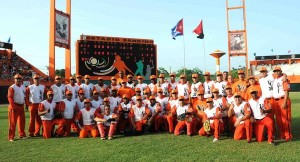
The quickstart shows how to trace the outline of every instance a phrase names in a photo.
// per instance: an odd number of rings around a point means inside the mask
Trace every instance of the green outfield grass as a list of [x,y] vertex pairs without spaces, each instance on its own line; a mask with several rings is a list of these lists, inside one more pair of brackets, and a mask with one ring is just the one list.
[[[244,141],[235,141],[226,137],[222,136],[217,143],[212,143],[213,137],[208,138],[206,137],[195,136],[189,137],[185,135],[177,136],[165,133],[163,134],[154,134],[130,137],[117,136],[113,141],[102,141],[98,138],[79,139],[78,137],[60,138],[56,138],[45,140],[42,138],[29,138],[25,140],[17,140],[11,143],[7,139],[8,128],[7,115],[7,105],[0,106],[0,161],[90,161],[178,161],[239,161],[300,161],[300,109],[300,93],[290,93],[292,100],[292,132],[294,137],[291,142],[276,141],[277,145],[274,147],[265,142],[259,143],[255,142],[248,144]],[[28,111],[26,121],[28,122]],[[26,132],[28,129],[28,125],[26,125]]]

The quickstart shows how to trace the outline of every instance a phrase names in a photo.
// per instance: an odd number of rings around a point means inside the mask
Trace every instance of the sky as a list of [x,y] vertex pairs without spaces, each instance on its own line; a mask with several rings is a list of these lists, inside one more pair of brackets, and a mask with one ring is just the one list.
[[[228,53],[227,37],[226,0],[190,0],[186,1],[178,0],[132,0],[128,1],[120,0],[109,1],[105,0],[72,0],[71,21],[71,34],[72,74],[75,73],[75,42],[79,39],[81,34],[105,36],[109,36],[153,39],[157,46],[158,66],[173,71],[180,69],[184,64],[183,60],[185,52],[186,68],[192,68],[197,67],[204,71],[216,72],[215,59],[208,54],[218,49]],[[300,1],[296,0],[246,0],[246,16],[249,60],[254,60],[254,52],[258,56],[288,54],[289,49],[292,54],[300,53],[300,20],[299,13]],[[0,41],[6,42],[10,36],[16,53],[47,74],[46,66],[48,65],[49,47],[50,0],[1,0],[0,11],[1,18],[0,25]],[[238,29],[242,29],[243,25],[241,10],[230,11],[229,17],[230,25],[230,30]],[[182,17],[184,20],[184,35],[173,40],[171,34],[171,30]],[[56,69],[61,69],[65,67],[64,60],[64,49],[56,47]],[[204,40],[196,39],[197,34],[191,33],[197,26],[202,19],[205,37]],[[234,57],[231,62],[232,67],[245,66],[244,57]],[[228,55],[226,54],[221,59],[221,71],[228,70]],[[56,0],[56,9],[66,12],[65,0]],[[229,0],[229,6],[237,6],[241,5],[241,0]]]

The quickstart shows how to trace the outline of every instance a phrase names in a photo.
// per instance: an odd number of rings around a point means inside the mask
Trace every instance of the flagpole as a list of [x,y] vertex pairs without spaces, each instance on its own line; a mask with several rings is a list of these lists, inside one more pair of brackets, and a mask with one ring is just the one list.
[[203,38],[203,46],[204,60],[204,69],[206,72],[206,65],[205,54],[206,56],[205,51],[205,43]]
[[184,57],[184,74],[186,74],[186,70],[185,59],[185,47],[184,34],[183,37],[183,43]]

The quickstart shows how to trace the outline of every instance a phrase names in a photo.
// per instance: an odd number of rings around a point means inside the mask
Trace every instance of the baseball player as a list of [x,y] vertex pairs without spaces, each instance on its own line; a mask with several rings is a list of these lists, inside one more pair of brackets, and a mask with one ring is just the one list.
[[14,77],[14,84],[9,87],[7,97],[9,102],[8,111],[9,128],[8,139],[11,143],[12,142],[14,141],[16,125],[18,121],[18,127],[19,137],[24,139],[26,138],[25,127],[25,114],[24,110],[25,96],[25,90],[26,92],[24,85],[20,84],[22,83],[22,76],[18,74],[17,73]]
[[198,78],[198,74],[192,74],[192,78],[193,82],[191,85],[191,90],[190,99],[190,103],[192,103],[197,100],[197,92],[201,89],[203,89],[203,85],[202,84],[199,80]]
[[106,89],[107,93],[109,92],[108,86],[105,84],[104,85],[103,78],[102,77],[98,77],[98,84],[95,84],[94,89],[95,90],[99,92],[103,89]]
[[177,84],[177,88],[178,96],[184,96],[184,98],[187,102],[188,101],[190,92],[190,86],[187,82],[186,80],[186,76],[183,74],[181,75],[180,76],[180,83]]
[[220,94],[219,90],[215,88],[212,92],[213,92],[213,100],[214,108],[215,106],[220,108],[221,115],[222,119],[222,123],[224,123],[223,127],[224,126],[225,128],[223,129],[226,129],[228,136],[229,134],[229,123],[228,112],[228,108],[226,98],[219,95]]
[[135,84],[137,84],[133,81],[133,77],[130,73],[128,76],[127,74],[127,87],[134,89],[135,88]]
[[103,105],[100,106],[101,111],[103,114],[105,107],[105,106],[109,106],[110,108],[110,112],[113,113],[117,113],[117,109],[119,108],[115,107],[115,105],[110,104],[110,101],[108,97],[107,97],[103,99]]
[[[166,129],[168,124],[166,120],[161,116],[163,116],[161,112],[162,112],[162,108],[160,103],[156,101],[156,97],[152,95],[149,99],[150,99],[150,104],[147,105],[149,109],[150,110],[152,115],[148,121],[148,125],[154,125],[154,128],[156,132],[159,132],[162,125],[163,127],[164,125],[164,129]],[[162,93],[161,91],[160,93]]]
[[76,84],[77,86],[81,86],[82,82],[82,76],[80,75],[76,75]]
[[45,96],[46,96],[47,90],[47,89],[44,85],[40,84],[40,79],[39,75],[34,75],[33,79],[34,83],[26,88],[26,105],[29,105],[30,114],[29,131],[29,136],[31,137],[35,137],[40,136],[40,130],[42,123],[40,116],[38,116],[38,110],[39,104],[43,101]]
[[171,96],[168,102],[167,109],[168,110],[170,111],[168,112],[167,113],[167,120],[169,129],[169,133],[173,133],[174,131],[174,125],[176,125],[177,121],[177,119],[173,117],[173,116],[171,112],[173,107],[179,104],[177,93],[177,90],[175,89],[174,88],[171,92]]
[[143,83],[143,78],[144,80],[143,76],[138,76],[137,79],[138,79],[138,83],[136,84],[135,88],[139,88],[141,91],[141,96],[143,96],[143,91],[148,88],[147,84]]
[[256,138],[256,139],[258,142],[262,142],[264,139],[264,129],[267,128],[268,136],[268,143],[275,146],[273,137],[274,127],[273,119],[267,116],[268,113],[270,113],[272,108],[271,105],[268,100],[262,97],[259,97],[258,92],[258,90],[254,88],[251,88],[251,92],[252,97],[248,102],[251,108],[253,114],[254,120],[255,118],[254,125],[254,131]]
[[204,122],[203,119],[204,111],[206,108],[207,107],[206,100],[204,97],[204,90],[202,89],[197,92],[197,100],[193,103],[193,107],[195,114],[195,119],[193,123],[193,131],[196,132],[202,127],[202,123]]
[[122,86],[119,84],[117,84],[117,80],[116,77],[112,76],[114,77],[111,77],[111,83],[108,87],[109,89],[109,91],[108,96],[111,92],[112,88],[114,88],[118,89]]
[[53,91],[54,95],[53,97],[53,101],[57,103],[58,106],[60,101],[61,102],[64,98],[65,100],[65,96],[66,88],[65,84],[63,84],[60,76],[55,76],[55,84],[50,87],[50,90]]
[[[99,133],[95,126],[94,118],[96,115],[96,110],[95,108],[91,108],[90,100],[89,99],[85,99],[84,102],[84,109],[81,109],[77,115],[76,119],[76,123],[81,129],[80,133],[79,138],[86,138],[91,132],[92,137],[96,138],[99,134]],[[79,120],[80,122],[82,119],[83,127],[79,124]]]
[[246,91],[245,97],[245,101],[249,101],[250,100],[252,96],[251,93],[251,89],[256,89],[258,93],[258,96],[261,96],[262,92],[260,86],[257,82],[255,77],[254,76],[250,76],[248,79],[249,86],[248,87]]
[[155,102],[158,102],[161,109],[159,114],[156,116],[156,120],[158,124],[157,124],[156,128],[162,126],[160,125],[164,126],[164,130],[168,130],[167,113],[169,111],[168,108],[167,104],[168,106],[169,97],[166,97],[162,94],[164,94],[164,92],[162,88],[158,88],[157,97],[155,98]]
[[275,109],[276,123],[279,129],[279,135],[281,139],[285,139],[287,141],[291,141],[292,137],[291,130],[291,101],[289,97],[290,86],[289,82],[286,78],[286,75],[282,73],[282,71],[280,67],[274,67],[276,68],[272,71],[274,72],[276,77],[275,77],[273,85],[274,108]]
[[117,89],[112,89],[112,93],[110,97],[108,97],[108,98],[110,102],[111,107],[113,107],[117,109],[118,105],[122,102],[120,101],[123,99],[118,96],[117,95]]
[[79,110],[84,109],[84,104],[85,94],[83,90],[81,88],[78,93],[78,97],[75,101],[77,105]]
[[53,128],[54,125],[58,125],[57,130],[56,128],[55,134],[56,136],[60,136],[64,135],[64,131],[65,119],[63,118],[55,118],[55,114],[57,113],[61,113],[64,111],[63,107],[57,107],[55,102],[53,102],[53,98],[54,94],[53,91],[48,91],[47,94],[47,99],[41,102],[40,106],[39,104],[39,109],[38,114],[41,116],[43,128],[43,136],[46,140],[47,139],[51,138],[51,132]]
[[221,72],[219,70],[216,74],[217,77],[215,82],[213,86],[213,90],[215,88],[219,90],[219,95],[222,96],[226,97],[225,86],[226,88],[227,83],[224,79],[223,81],[223,76]]
[[141,94],[141,89],[137,87],[135,89],[135,97],[134,95],[131,99],[134,105],[135,104],[136,104],[137,99],[138,95],[139,97],[140,95],[143,100],[143,96]]
[[210,125],[210,131],[205,131],[204,127],[202,127],[199,131],[199,135],[202,136],[208,136],[213,133],[214,135],[214,137],[213,142],[217,142],[219,140],[220,134],[224,129],[224,125],[222,120],[221,109],[219,106],[220,105],[214,105],[213,100],[212,98],[208,98],[206,99],[207,107],[204,111],[204,113],[203,117],[204,121],[208,120]]
[[75,131],[75,132],[79,133],[80,132],[79,128],[76,127],[75,122],[75,117],[77,114],[79,110],[78,106],[77,105],[75,100],[72,100],[72,97],[73,95],[71,91],[67,91],[66,94],[66,99],[64,99],[62,103],[62,107],[64,110],[65,127],[64,132],[65,132],[64,136],[70,136],[71,126]]
[[125,127],[128,127],[130,123],[129,118],[129,113],[132,106],[132,102],[130,100],[129,96],[126,94],[124,94],[122,98],[123,98],[123,102],[120,103],[118,107],[118,112],[119,120],[118,127],[121,134],[123,134],[125,129],[127,128]]
[[90,99],[92,98],[92,93],[94,89],[94,84],[90,83],[90,77],[89,75],[85,75],[84,77],[85,83],[81,85],[81,88],[84,90],[85,94],[85,98]]
[[245,96],[247,88],[247,84],[248,85],[246,80],[245,79],[245,75],[244,70],[238,70],[238,76],[239,80],[235,82],[232,86],[233,93],[238,92],[239,92],[243,100],[245,100]]
[[130,98],[134,96],[135,95],[135,91],[130,87],[126,86],[128,85],[127,82],[128,84],[127,80],[123,79],[121,83],[122,87],[118,89],[120,90],[117,91],[118,96],[121,97],[125,94],[129,96]]
[[248,103],[242,100],[242,97],[240,93],[236,92],[234,94],[234,100],[233,104],[230,105],[228,113],[228,117],[231,118],[229,117],[235,116],[236,120],[234,122],[235,130],[234,135],[234,139],[237,140],[245,139],[246,138],[248,143],[251,143],[252,137],[252,124],[250,120],[251,114],[251,110]]
[[205,91],[204,98],[211,98],[212,96],[212,92],[214,81],[211,80],[210,76],[210,72],[205,72],[204,76],[205,80],[205,83],[204,81],[203,86]]
[[170,74],[170,81],[171,89],[173,90],[177,88],[178,81],[177,83],[175,79],[176,78],[176,74],[174,72]]
[[111,140],[113,139],[113,136],[115,132],[118,118],[117,114],[113,113],[110,111],[111,109],[109,105],[104,105],[104,110],[100,117],[98,117],[96,116],[94,120],[97,122],[97,126],[100,134],[101,140],[105,140],[106,139],[106,135],[108,135],[108,139]]
[[[66,87],[67,91],[69,91],[73,94],[72,96],[72,100],[74,100],[78,98],[78,91],[80,90],[80,86],[79,86],[75,84],[75,77],[71,76],[70,79],[70,84],[67,84]],[[83,86],[83,85],[84,84],[80,85]]]
[[91,106],[92,107],[97,109],[98,107],[99,109],[102,104],[103,103],[103,99],[100,97],[99,96],[99,92],[95,90],[94,89],[93,94],[91,102],[90,100]]
[[157,91],[157,77],[155,75],[151,75],[150,78],[151,83],[148,85],[149,88],[151,92],[151,95],[156,95]]
[[165,97],[169,97],[169,93],[171,90],[171,86],[168,81],[167,83],[165,80],[165,76],[164,74],[160,74],[159,77],[160,78],[157,84],[156,83],[157,87],[157,88],[161,88],[163,92],[163,94]]

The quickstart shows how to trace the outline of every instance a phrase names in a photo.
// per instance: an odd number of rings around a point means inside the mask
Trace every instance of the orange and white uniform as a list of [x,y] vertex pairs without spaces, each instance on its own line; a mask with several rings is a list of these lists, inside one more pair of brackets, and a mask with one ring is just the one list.
[[58,86],[55,84],[51,86],[50,90],[52,90],[54,94],[53,99],[54,102],[59,102],[66,98],[65,95],[66,89],[66,85],[64,84],[60,84],[62,85]]
[[187,118],[181,119],[178,118],[178,117],[186,113],[187,112],[193,112],[193,110],[191,106],[189,105],[184,105],[182,106],[178,105],[173,108],[172,108],[171,112],[172,114],[177,116],[178,121],[177,125],[176,126],[174,131],[174,135],[179,135],[182,128],[183,129],[186,125],[187,129],[187,135],[191,135],[192,133],[192,127],[193,121],[192,119],[190,120],[185,119]]
[[91,105],[92,108],[96,108],[96,109],[100,107],[103,103],[103,99],[100,97],[99,96],[98,100],[94,100],[94,99],[90,101]]
[[132,102],[130,101],[126,104],[125,102],[121,102],[118,107],[119,119],[118,127],[119,125],[119,131],[123,133],[126,127],[130,125],[129,122],[130,124],[129,117],[129,113],[132,106]]
[[144,83],[140,84],[138,84],[140,83],[136,84],[135,88],[140,88],[141,92],[141,96],[145,95],[143,94],[144,90],[148,88],[148,85]]
[[107,85],[105,84],[103,84],[103,86],[98,85],[100,84],[96,84],[95,83],[94,88],[93,90],[97,90],[95,91],[100,92],[101,90],[105,90],[108,94],[109,90],[109,89]]
[[26,137],[25,128],[25,114],[24,110],[25,98],[25,86],[23,85],[17,86],[19,85],[14,84],[13,85],[9,87],[7,97],[9,102],[8,111],[9,131],[8,136],[9,140],[14,140],[15,134],[16,125],[18,122],[18,127],[19,137]]
[[[283,81],[283,76],[279,77],[277,77],[274,79],[273,88],[274,106],[274,110],[276,118],[276,123],[279,129],[279,134],[280,138],[285,139],[288,141],[289,140],[292,138],[291,129],[291,101],[290,99],[285,93],[290,91],[290,85],[288,79],[287,81]],[[285,97],[287,98],[286,101],[286,106],[284,109],[282,106],[284,103]]]
[[171,89],[174,90],[177,88],[178,82],[174,81],[175,82],[170,81]]
[[232,87],[233,93],[238,92],[239,92],[242,98],[245,99],[245,95],[247,90],[247,81],[245,80],[239,80],[235,82]]
[[177,121],[176,118],[174,118],[171,112],[172,110],[172,108],[177,107],[175,106],[179,105],[179,100],[177,99],[175,99],[171,97],[170,98],[168,102],[167,109],[169,112],[168,116],[167,114],[167,120],[170,134],[171,133],[174,131],[174,123],[175,125]]
[[252,89],[256,89],[258,93],[258,96],[262,96],[262,93],[260,85],[252,85],[248,87],[245,94],[245,101],[248,101],[252,98],[251,93],[250,93]]
[[198,83],[192,83],[190,88],[191,90],[191,92],[190,97],[193,98],[197,98],[197,93],[201,88],[202,90],[203,86],[201,82],[196,82]]
[[[67,90],[71,92],[72,92],[72,100],[74,100],[78,98],[78,93],[80,89],[80,86],[76,85],[77,84],[71,85],[72,84],[67,84],[66,87]],[[81,86],[83,85],[85,84],[81,84]],[[86,92],[85,89],[84,92]]]
[[[113,137],[114,134],[116,129],[117,121],[113,120],[115,121],[107,122],[97,122],[97,125],[101,138],[105,138],[106,135],[110,136],[108,137]],[[111,113],[108,115],[102,114],[100,118],[107,120],[112,119],[113,119],[114,115],[115,116],[117,115],[113,113]]]
[[78,121],[82,120],[83,126],[81,129],[80,133],[79,138],[86,138],[90,132],[93,137],[95,138],[99,133],[95,126],[95,123],[94,118],[96,115],[96,110],[95,108],[87,107],[88,108],[81,109],[77,115],[76,120],[77,125],[78,123]]
[[[84,90],[86,100],[87,99],[91,99],[92,97],[92,93],[94,89],[94,84],[90,83],[88,85],[84,83],[83,85],[82,83],[80,87]],[[72,92],[74,96],[75,93]]]
[[145,116],[143,115],[148,115],[148,117],[149,117],[151,113],[148,107],[144,105],[143,105],[139,107],[137,105],[133,105],[131,109],[130,110],[129,116],[132,120],[133,119],[137,131],[142,131],[142,127],[147,123],[147,120],[142,118]]
[[[112,107],[117,108],[121,102],[122,98],[118,97],[119,96],[115,97],[111,96],[112,97],[108,97],[110,104]],[[113,112],[112,110],[111,112]]]
[[261,143],[264,139],[264,135],[263,137],[265,127],[267,128],[268,136],[268,142],[273,142],[274,124],[274,123],[273,119],[267,116],[267,113],[262,113],[261,110],[267,110],[271,109],[271,105],[268,100],[263,98],[264,97],[260,97],[256,99],[251,98],[248,102],[251,108],[253,116],[256,121],[254,124],[254,132],[256,136],[256,140]]
[[268,99],[273,98],[273,87],[274,79],[272,75],[268,75],[268,76],[260,78],[259,80],[259,84],[261,89],[262,95],[263,98],[267,98]]
[[64,130],[65,120],[64,118],[58,119],[59,118],[54,118],[54,115],[55,111],[64,111],[61,106],[58,110],[58,107],[56,107],[56,103],[52,101],[45,100],[41,102],[41,103],[39,106],[39,111],[41,112],[47,110],[49,112],[41,116],[43,127],[43,137],[46,139],[51,138],[51,132],[53,128],[54,125],[58,125],[57,130],[56,128],[55,134],[62,136],[64,134]]
[[167,97],[171,95],[170,94],[169,92],[171,91],[171,84],[170,86],[169,82],[163,82],[165,83],[161,83],[159,87],[158,85],[157,87],[162,89],[163,91],[163,95]]
[[203,83],[204,91],[204,98],[211,98],[212,96],[212,89],[215,82],[211,80],[210,81],[206,81]]
[[34,84],[32,84],[26,88],[26,105],[29,105],[30,114],[29,131],[29,135],[32,136],[38,136],[40,133],[40,128],[42,124],[42,122],[40,116],[38,116],[38,108],[40,103],[44,100],[44,96],[47,92],[47,88],[43,85],[39,84],[38,86]]
[[65,126],[65,136],[69,136],[70,135],[71,127],[71,125],[75,130],[78,134],[80,131],[75,124],[75,113],[79,111],[79,109],[77,105],[75,100],[73,100],[69,101],[68,99],[64,99],[62,103],[62,108],[64,108],[64,112]]
[[158,88],[156,84],[151,83],[149,84],[148,85],[149,89],[150,89],[152,95],[156,95],[157,91]]
[[184,83],[179,83],[177,86],[178,96],[184,96],[184,98],[186,101],[189,97],[190,91],[190,87],[187,83],[183,84]]
[[219,91],[219,95],[222,96],[226,96],[226,91],[225,90],[227,83],[226,81],[222,81],[222,82],[215,81],[213,85],[213,89],[217,88]]

